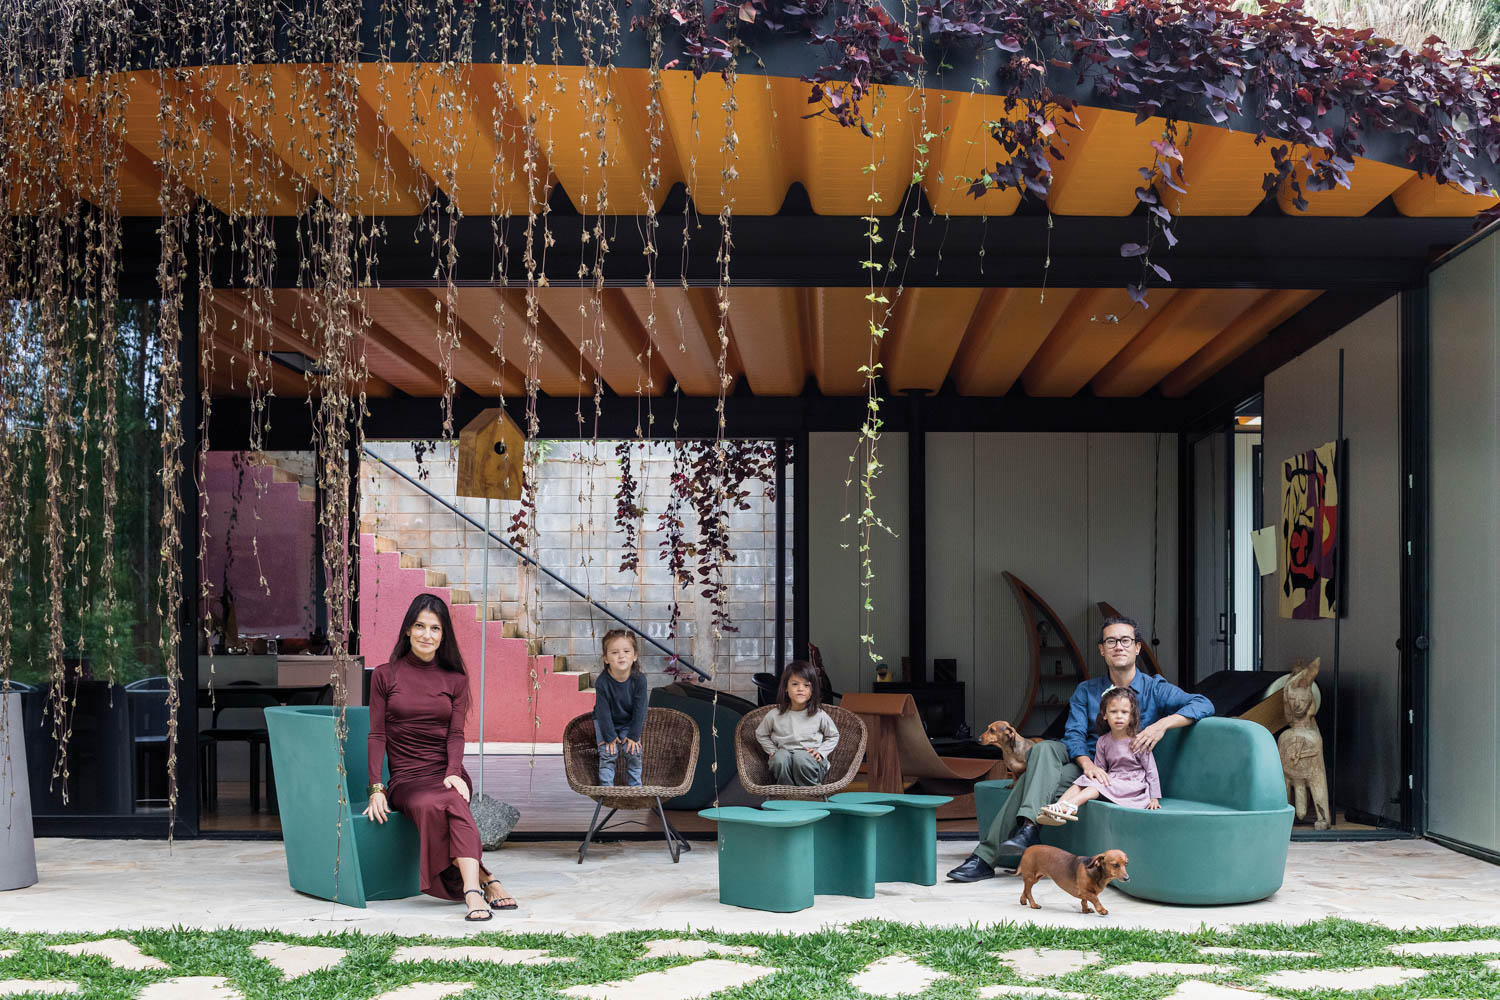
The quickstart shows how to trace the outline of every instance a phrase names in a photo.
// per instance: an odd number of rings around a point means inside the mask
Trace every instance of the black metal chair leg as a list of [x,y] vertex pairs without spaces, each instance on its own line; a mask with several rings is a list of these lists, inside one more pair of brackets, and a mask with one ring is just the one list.
[[585,839],[580,846],[578,850],[578,864],[582,864],[585,857],[591,840],[599,828],[598,821],[599,814],[602,809],[602,802],[597,802],[595,812],[591,820]]
[[656,809],[663,825],[664,834],[669,853],[674,864],[679,862],[680,853],[675,832],[666,819],[665,814],[660,798],[658,796],[655,800]]
[[674,827],[669,825],[668,828],[679,844],[680,851],[689,852],[692,850],[691,844],[687,841],[684,835]]

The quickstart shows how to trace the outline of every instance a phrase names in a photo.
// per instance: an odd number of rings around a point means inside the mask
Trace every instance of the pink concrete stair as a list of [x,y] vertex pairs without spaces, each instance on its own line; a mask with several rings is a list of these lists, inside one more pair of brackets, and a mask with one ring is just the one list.
[[[471,743],[479,740],[479,667],[481,627],[487,628],[485,684],[485,741],[561,743],[564,725],[574,717],[592,711],[594,696],[588,672],[566,670],[562,657],[528,654],[530,640],[518,636],[514,624],[495,619],[493,606],[488,621],[480,622],[480,604],[472,603],[468,591],[447,587],[444,574],[420,566],[419,560],[400,552],[389,540],[362,532],[361,543],[359,627],[367,665],[385,662],[411,600],[420,593],[436,594],[450,604],[455,635],[468,670],[473,701],[464,738]],[[539,689],[532,692],[530,672],[534,668]]]

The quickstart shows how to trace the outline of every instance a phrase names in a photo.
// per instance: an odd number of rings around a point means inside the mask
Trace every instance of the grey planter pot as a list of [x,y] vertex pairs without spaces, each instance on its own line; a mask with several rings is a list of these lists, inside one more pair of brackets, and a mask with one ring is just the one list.
[[32,886],[38,881],[20,693],[13,692],[4,700],[4,718],[0,722],[0,891]]

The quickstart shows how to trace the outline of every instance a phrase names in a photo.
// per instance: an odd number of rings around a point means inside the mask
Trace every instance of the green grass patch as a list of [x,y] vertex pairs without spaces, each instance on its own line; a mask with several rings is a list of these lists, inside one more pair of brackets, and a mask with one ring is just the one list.
[[[1202,978],[1293,1000],[1415,1000],[1422,998],[1500,998],[1500,972],[1488,965],[1500,955],[1421,957],[1389,954],[1387,945],[1436,940],[1500,939],[1500,927],[1469,927],[1431,931],[1397,931],[1334,919],[1301,925],[1259,925],[1184,933],[1109,928],[1073,929],[1011,924],[934,928],[875,921],[812,933],[696,934],[668,931],[637,931],[591,936],[486,931],[459,938],[406,937],[349,932],[302,938],[274,932],[173,929],[88,935],[49,935],[0,932],[0,949],[17,949],[0,963],[0,983],[12,979],[61,979],[78,983],[89,1000],[127,1000],[149,983],[182,976],[221,976],[250,1000],[367,1000],[406,984],[425,981],[470,981],[476,984],[461,1000],[557,1000],[565,987],[623,979],[696,961],[681,957],[644,960],[645,943],[654,938],[687,938],[758,947],[760,955],[735,959],[778,969],[777,974],[715,996],[728,1000],[782,1000],[786,998],[863,998],[847,981],[877,959],[899,953],[949,975],[920,995],[926,1000],[973,1000],[977,988],[1002,983],[1029,983],[1111,1000],[1160,1000],[1172,994],[1184,975],[1135,979],[1105,974],[1104,969],[1127,962],[1192,962],[1235,967]],[[1431,974],[1401,986],[1355,991],[1273,989],[1261,982],[1262,975],[1284,969],[1346,969],[1388,965],[1427,970]],[[391,963],[395,948],[413,944],[541,949],[574,961],[536,967],[460,962]],[[990,955],[1021,948],[1066,948],[1098,952],[1099,962],[1065,976],[1025,980]],[[259,941],[333,946],[348,953],[339,965],[290,980],[249,950]],[[103,937],[124,938],[171,968],[128,972],[98,957],[75,957],[49,951],[47,946]],[[1315,952],[1318,957],[1202,956],[1202,945]]]

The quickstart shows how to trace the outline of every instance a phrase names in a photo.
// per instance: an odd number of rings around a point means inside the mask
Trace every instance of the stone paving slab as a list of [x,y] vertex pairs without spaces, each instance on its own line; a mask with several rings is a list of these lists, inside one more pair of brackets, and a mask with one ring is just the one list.
[[18,953],[18,949],[0,949],[0,961],[8,959]]
[[1211,946],[1205,946],[1198,949],[1199,953],[1208,956],[1218,957],[1244,955],[1271,958],[1313,958],[1320,957],[1318,953],[1302,951],[1270,949],[1242,948]]
[[1500,939],[1481,939],[1483,940],[1417,942],[1392,945],[1386,950],[1397,955],[1438,956],[1460,956],[1500,954]]
[[667,957],[679,957],[700,958],[712,955],[727,955],[747,957],[758,955],[761,949],[755,947],[727,945],[708,941],[680,939],[657,939],[646,942],[646,951],[641,959],[646,960]]
[[572,956],[553,956],[547,950],[531,949],[516,949],[488,946],[447,947],[439,946],[404,946],[397,949],[390,958],[391,963],[412,963],[426,961],[449,962],[469,962],[532,966],[574,961]]
[[1400,985],[1430,974],[1427,970],[1388,966],[1377,966],[1365,968],[1334,970],[1286,970],[1263,975],[1262,980],[1273,986],[1299,990],[1325,989],[1353,991]]
[[436,983],[420,982],[406,985],[378,995],[374,1000],[437,1000],[456,995],[473,988],[475,984],[470,982]]
[[1178,985],[1175,991],[1163,1000],[1277,1000],[1272,996],[1243,987],[1215,984],[1197,980],[1188,980]]
[[1064,1000],[1095,1000],[1088,995],[1059,989],[1029,985],[996,985],[979,988],[976,995],[983,1000],[1000,997],[1035,997],[1050,1000],[1057,998]]
[[922,993],[934,983],[950,976],[946,971],[934,970],[904,955],[893,955],[872,962],[861,972],[850,978],[850,984],[867,995],[891,998]]
[[[1261,923],[1297,923],[1337,917],[1374,925],[1417,928],[1500,925],[1500,870],[1423,840],[1373,842],[1291,844],[1285,885],[1267,901],[1233,906],[1177,907],[1132,898],[1109,888],[1107,920],[1055,907],[1034,911],[1012,905],[1020,882],[1008,876],[968,885],[881,883],[873,900],[821,895],[813,908],[774,918],[777,929],[799,934],[873,918],[929,926],[993,925],[1005,920],[1031,925],[1076,928],[1111,927],[1189,932]],[[496,924],[464,924],[462,907],[426,896],[372,903],[363,910],[301,895],[288,888],[283,845],[272,841],[178,841],[169,854],[164,842],[141,840],[79,840],[44,838],[37,841],[39,884],[9,892],[0,914],[0,929],[67,934],[101,926],[96,902],[101,879],[112,886],[108,925],[125,931],[168,927],[270,929],[302,936],[345,930],[459,938],[496,929]],[[602,844],[581,870],[576,862],[576,843],[509,844],[489,857],[525,910],[505,919],[504,928],[518,932],[606,933],[631,930],[753,932],[767,927],[767,914],[719,904],[717,851],[696,849],[674,866],[658,842]],[[939,872],[961,863],[973,845],[965,840],[938,843]],[[614,903],[623,897],[633,900],[627,913]]]
[[338,965],[347,954],[343,949],[321,946],[291,945],[280,942],[258,942],[250,947],[251,953],[277,968],[286,978],[293,979]]
[[1153,962],[1138,961],[1118,965],[1104,970],[1105,974],[1139,978],[1154,976],[1176,976],[1181,975],[1198,976],[1237,971],[1237,966],[1197,963]]
[[662,971],[646,973],[626,980],[612,981],[600,984],[576,986],[563,990],[564,995],[590,1000],[695,1000],[732,987],[742,986],[776,973],[778,969],[719,959],[708,959]]
[[228,985],[227,980],[223,977],[196,976],[192,977],[178,977],[150,984],[143,988],[137,996],[138,1000],[244,1000],[243,995]]
[[49,950],[62,954],[74,956],[94,956],[103,958],[117,967],[133,971],[169,968],[166,963],[145,954],[133,943],[122,939],[111,938],[70,944],[49,946]]
[[1065,975],[1079,970],[1098,961],[1100,956],[1096,952],[1071,949],[1034,948],[1014,950],[993,955],[1017,974],[1027,978]]
[[74,982],[63,980],[42,980],[14,979],[12,980],[0,980],[0,996],[35,995],[54,995],[75,994],[81,992],[80,986]]

